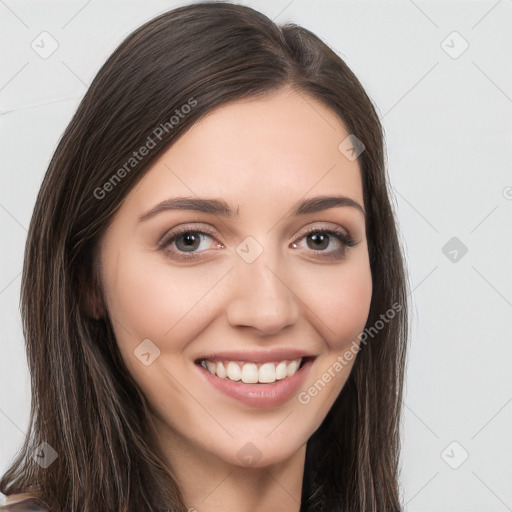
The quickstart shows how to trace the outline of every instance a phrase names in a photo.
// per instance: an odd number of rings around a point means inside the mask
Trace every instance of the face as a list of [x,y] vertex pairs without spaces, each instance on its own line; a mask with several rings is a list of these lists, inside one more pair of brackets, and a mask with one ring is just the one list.
[[362,185],[359,164],[338,148],[349,134],[336,114],[311,97],[284,89],[264,99],[238,101],[219,108],[197,123],[158,159],[127,197],[100,242],[101,286],[123,360],[151,405],[160,437],[179,450],[228,464],[261,467],[283,461],[297,453],[322,422],[342,388],[353,365],[358,339],[368,317],[372,287],[365,228]]

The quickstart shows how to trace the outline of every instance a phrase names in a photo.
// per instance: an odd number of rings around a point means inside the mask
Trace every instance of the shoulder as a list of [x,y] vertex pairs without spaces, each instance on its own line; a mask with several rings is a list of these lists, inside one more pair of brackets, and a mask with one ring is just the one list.
[[51,512],[49,506],[36,496],[32,494],[14,494],[16,495],[11,495],[4,499],[4,501],[0,501],[0,512]]

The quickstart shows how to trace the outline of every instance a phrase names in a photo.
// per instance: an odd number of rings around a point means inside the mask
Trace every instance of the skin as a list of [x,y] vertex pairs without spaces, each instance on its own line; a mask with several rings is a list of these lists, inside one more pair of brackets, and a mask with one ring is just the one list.
[[[159,158],[128,196],[102,238],[100,246],[101,287],[120,350],[128,368],[152,407],[158,446],[181,487],[187,508],[201,512],[226,511],[299,511],[306,442],[321,423],[345,383],[355,359],[349,360],[307,404],[300,403],[296,394],[284,404],[268,408],[253,408],[226,396],[199,379],[194,361],[202,355],[222,350],[251,350],[277,347],[300,348],[316,357],[301,391],[308,390],[356,340],[367,320],[372,292],[364,213],[353,207],[334,207],[315,213],[293,216],[290,209],[299,201],[317,196],[344,195],[364,206],[359,161],[350,161],[337,147],[349,135],[338,115],[313,98],[285,87],[264,99],[238,101],[216,109],[196,124]],[[232,218],[194,211],[165,210],[141,222],[139,217],[162,201],[180,196],[223,199],[239,215]],[[215,234],[203,238],[194,261],[182,261],[172,256],[181,250],[171,242],[166,253],[158,244],[160,238],[179,226],[200,230],[209,227]],[[340,256],[340,243],[332,236],[323,252],[303,233],[312,228],[340,228],[358,243]],[[254,238],[264,251],[251,263],[247,263],[235,250],[248,235]],[[133,353],[144,339],[149,339],[160,349],[160,355],[147,367]],[[256,462],[249,466],[236,454],[249,442],[257,448]]]

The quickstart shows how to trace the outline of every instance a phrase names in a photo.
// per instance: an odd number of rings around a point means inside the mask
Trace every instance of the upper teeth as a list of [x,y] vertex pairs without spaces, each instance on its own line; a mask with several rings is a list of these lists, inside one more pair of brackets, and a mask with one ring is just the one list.
[[278,363],[269,362],[258,365],[254,363],[240,363],[232,361],[226,362],[218,361],[202,360],[201,365],[218,377],[223,378],[227,378],[234,381],[241,381],[245,383],[271,383],[291,376],[295,374],[301,365],[302,357],[291,361],[286,360]]

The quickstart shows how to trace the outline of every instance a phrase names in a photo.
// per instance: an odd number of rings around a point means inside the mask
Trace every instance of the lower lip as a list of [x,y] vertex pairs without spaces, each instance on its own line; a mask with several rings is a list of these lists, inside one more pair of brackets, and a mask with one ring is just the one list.
[[260,407],[260,408],[277,406],[287,401],[296,394],[306,377],[313,362],[313,359],[309,359],[304,364],[293,376],[272,383],[258,384],[245,384],[240,381],[236,382],[226,378],[220,378],[206,370],[200,365],[196,364],[203,377],[215,388],[226,395],[252,407]]

